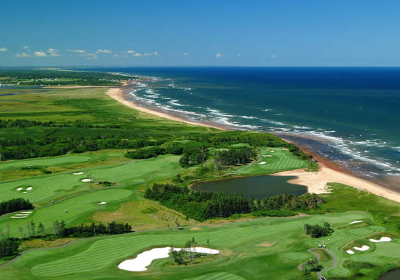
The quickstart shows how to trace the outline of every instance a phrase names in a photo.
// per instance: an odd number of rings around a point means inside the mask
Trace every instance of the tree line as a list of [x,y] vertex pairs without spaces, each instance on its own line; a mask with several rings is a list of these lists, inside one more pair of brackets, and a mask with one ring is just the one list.
[[318,224],[313,225],[309,224],[305,224],[303,228],[304,233],[314,238],[318,238],[324,236],[326,236],[330,235],[333,231],[333,230],[328,222],[324,222],[324,223],[322,226]]
[[[309,210],[317,208],[319,203],[325,202],[318,194],[307,194],[300,196],[288,194],[279,195],[268,197],[264,199],[257,199],[245,197],[241,194],[227,194],[220,192],[198,192],[192,191],[188,188],[170,184],[161,184],[155,183],[151,188],[147,188],[144,195],[145,198],[158,201],[165,206],[178,211],[190,218],[201,221],[213,218],[225,218],[235,214],[243,214],[252,212],[261,216],[263,214],[256,211],[281,210]],[[272,216],[278,213],[271,211]],[[282,214],[290,214],[287,212]]]
[[34,209],[33,205],[28,199],[20,198],[15,198],[17,199],[13,199],[6,201],[4,201],[0,203],[0,215],[2,215],[6,213],[10,213],[22,210],[27,210]]
[[255,149],[253,148],[244,147],[244,148],[231,149],[226,151],[219,151],[215,153],[214,158],[214,164],[216,169],[220,169],[224,167],[224,166],[235,165],[246,164],[252,161],[252,159],[256,158],[257,157],[257,153]]

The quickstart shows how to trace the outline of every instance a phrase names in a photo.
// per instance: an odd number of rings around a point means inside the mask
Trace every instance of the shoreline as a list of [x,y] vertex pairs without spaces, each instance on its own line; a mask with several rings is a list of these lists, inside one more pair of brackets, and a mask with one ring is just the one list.
[[[287,181],[290,183],[303,185],[307,186],[309,193],[327,193],[326,184],[335,182],[351,186],[360,190],[364,190],[376,195],[395,201],[400,203],[400,193],[396,192],[377,184],[358,177],[351,172],[340,167],[333,163],[311,153],[304,149],[300,148],[305,152],[311,155],[318,160],[319,169],[318,173],[309,172],[302,170],[304,169],[280,172],[275,174],[271,174],[271,176],[296,176],[297,178]],[[105,94],[124,105],[142,112],[163,118],[192,125],[198,125],[223,131],[230,130],[225,127],[204,123],[185,120],[184,118],[173,116],[167,113],[143,107],[132,101],[125,98],[123,89],[130,85],[126,81],[123,86],[117,87],[110,87]],[[285,141],[291,143],[289,140],[283,139]]]
[[129,107],[145,113],[146,113],[171,120],[181,122],[192,125],[199,125],[204,127],[217,129],[220,130],[228,130],[227,128],[205,123],[197,122],[186,120],[184,118],[175,116],[159,111],[145,107],[140,106],[132,101],[128,100],[124,97],[123,87],[117,87],[115,88],[111,88],[107,91],[107,95],[117,101]]

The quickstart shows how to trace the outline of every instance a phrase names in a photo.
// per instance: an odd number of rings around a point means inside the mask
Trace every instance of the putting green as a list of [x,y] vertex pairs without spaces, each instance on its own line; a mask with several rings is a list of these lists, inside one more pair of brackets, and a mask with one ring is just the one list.
[[[146,180],[153,174],[160,172],[173,172],[179,170],[179,156],[169,155],[149,159],[132,161],[121,164],[95,167],[72,171],[39,176],[32,177],[32,178],[16,180],[0,183],[1,201],[21,197],[29,199],[32,203],[42,205],[69,195],[90,190],[92,187],[90,183],[84,183],[80,180],[87,178],[89,171],[93,180],[127,184],[138,183]],[[73,172],[84,171],[83,175],[73,175]],[[28,186],[32,187],[32,190],[26,191]],[[23,190],[17,191],[18,188],[23,188]],[[25,190],[26,194],[23,193]]]
[[[375,251],[357,253],[353,255],[347,255],[342,248],[352,239],[364,238],[376,233],[384,231],[385,227],[373,226],[343,230],[338,229],[357,219],[361,220],[373,219],[368,212],[343,212],[345,213],[319,215],[291,218],[270,218],[253,221],[225,224],[220,227],[204,227],[199,231],[191,231],[187,229],[179,231],[163,229],[123,235],[83,240],[62,248],[29,252],[0,271],[0,277],[7,279],[73,279],[77,277],[81,279],[164,279],[190,279],[194,280],[207,279],[280,279],[284,270],[286,279],[296,278],[299,274],[296,266],[312,257],[306,250],[317,246],[317,240],[304,235],[302,230],[304,223],[318,223],[329,222],[335,230],[332,236],[317,239],[321,242],[327,242],[329,248],[339,260],[337,268],[326,272],[325,276],[338,275],[345,276],[351,273],[342,266],[346,260],[363,259],[376,263],[393,262],[400,261],[400,245],[398,241],[377,244]],[[193,236],[199,244],[205,245],[209,238],[211,247],[222,251],[213,261],[190,266],[174,267],[165,266],[166,261],[156,261],[150,267],[149,271],[137,273],[119,270],[117,266],[122,260],[133,257],[140,252],[154,246],[163,246],[172,244],[176,246],[183,246],[186,241]],[[271,245],[261,245],[267,243]]]
[[[256,162],[252,164],[242,168],[236,171],[237,174],[250,175],[256,175],[271,174],[283,171],[303,168],[307,166],[307,162],[294,156],[293,154],[286,150],[282,148],[262,148],[261,150],[260,159]],[[263,162],[265,164],[259,164]]]

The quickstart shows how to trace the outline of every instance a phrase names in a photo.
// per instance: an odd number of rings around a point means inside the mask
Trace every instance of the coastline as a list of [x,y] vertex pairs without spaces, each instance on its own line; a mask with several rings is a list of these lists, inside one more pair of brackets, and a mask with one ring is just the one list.
[[192,125],[197,125],[203,126],[208,128],[212,128],[220,130],[228,130],[227,128],[210,124],[190,121],[180,117],[170,115],[163,112],[148,108],[140,106],[137,104],[123,97],[124,94],[122,86],[117,88],[111,88],[107,91],[107,95],[117,101],[129,107],[145,113],[146,113],[171,120],[181,122]]
[[[297,178],[287,181],[290,183],[304,185],[308,187],[308,193],[327,193],[326,184],[332,182],[340,183],[351,186],[360,190],[364,190],[374,194],[400,203],[400,194],[382,186],[358,177],[349,171],[342,168],[322,158],[312,154],[318,161],[319,167],[319,172],[315,173],[299,170],[286,171],[270,175],[273,176],[296,176]],[[197,125],[220,130],[228,130],[226,127],[218,126],[211,124],[190,121],[159,111],[140,106],[133,102],[124,98],[124,93],[123,89],[130,85],[127,81],[122,87],[108,87],[107,95],[117,101],[131,108],[145,113],[175,121],[186,123],[192,125]],[[305,152],[311,154],[306,150],[302,149]],[[285,141],[290,142],[289,140],[283,139]]]

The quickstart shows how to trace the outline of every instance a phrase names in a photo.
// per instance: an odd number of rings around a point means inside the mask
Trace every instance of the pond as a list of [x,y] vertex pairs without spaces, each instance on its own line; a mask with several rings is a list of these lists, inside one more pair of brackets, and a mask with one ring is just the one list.
[[267,196],[273,196],[279,194],[288,193],[296,195],[301,195],[307,192],[307,186],[292,184],[288,183],[289,180],[296,178],[295,176],[274,176],[268,175],[266,176],[233,178],[220,180],[196,183],[191,186],[191,189],[198,191],[217,191],[227,193],[229,194],[240,193],[247,197],[264,198]]
[[396,270],[391,271],[379,278],[379,280],[396,280],[400,279],[400,269],[396,269]]

